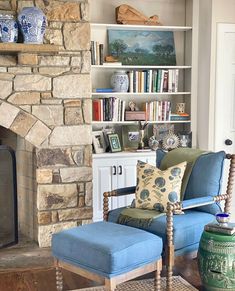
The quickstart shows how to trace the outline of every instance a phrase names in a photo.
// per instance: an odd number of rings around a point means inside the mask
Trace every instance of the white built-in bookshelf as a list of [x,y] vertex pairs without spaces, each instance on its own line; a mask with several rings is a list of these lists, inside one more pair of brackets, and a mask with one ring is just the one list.
[[[124,3],[134,7],[148,16],[155,14],[159,16],[162,26],[134,25],[124,25],[116,24],[115,12],[115,8],[123,3],[118,0],[97,0],[91,2],[91,40],[103,44],[103,50],[104,56],[108,55],[108,29],[117,30],[169,31],[174,33],[176,57],[176,66],[154,66],[145,65],[141,66],[125,65],[91,65],[92,89],[92,99],[115,97],[125,101],[125,106],[127,110],[129,101],[133,101],[138,105],[157,100],[161,102],[166,100],[171,102],[171,111],[174,112],[176,103],[186,103],[186,111],[190,116],[189,120],[172,121],[168,120],[164,121],[148,121],[152,124],[157,124],[170,123],[175,124],[176,131],[193,131],[193,145],[195,145],[196,129],[196,113],[197,103],[196,99],[197,93],[197,36],[198,30],[197,26],[198,0],[170,0],[166,1],[162,0],[128,0]],[[109,93],[105,92],[97,93],[96,88],[110,88],[110,79],[113,71],[123,70],[127,71],[134,70],[179,70],[178,92],[111,92]],[[123,121],[93,121],[92,123],[95,129],[97,129],[112,125],[119,126],[127,124],[137,124],[137,121]]]

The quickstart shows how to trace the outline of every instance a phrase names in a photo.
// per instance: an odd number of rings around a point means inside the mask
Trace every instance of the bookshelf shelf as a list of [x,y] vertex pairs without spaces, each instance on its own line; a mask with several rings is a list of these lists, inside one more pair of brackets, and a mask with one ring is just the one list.
[[106,69],[104,70],[111,69],[121,69],[119,70],[126,69],[190,69],[193,67],[191,66],[186,65],[178,66],[144,66],[140,65],[136,66],[132,65],[121,65],[123,66],[117,65],[91,65],[92,69]]
[[91,29],[111,29],[116,30],[142,30],[147,31],[145,30],[152,31],[172,31],[177,32],[183,31],[181,32],[191,31],[193,27],[189,26],[164,26],[146,25],[126,25],[114,24],[96,23],[91,23]]
[[[117,121],[119,122],[111,121],[93,121],[92,123],[93,125],[106,124],[106,125],[111,124],[115,124],[122,125],[127,124],[125,125],[130,124],[138,124],[138,121]],[[146,121],[150,124],[176,124],[191,123],[191,120],[188,120],[184,121]]]
[[160,96],[177,95],[189,95],[192,93],[190,92],[158,92],[140,93],[121,92],[117,92],[101,93],[94,92],[93,91],[92,96],[105,96],[109,95],[116,96],[126,96],[124,95],[133,96]]

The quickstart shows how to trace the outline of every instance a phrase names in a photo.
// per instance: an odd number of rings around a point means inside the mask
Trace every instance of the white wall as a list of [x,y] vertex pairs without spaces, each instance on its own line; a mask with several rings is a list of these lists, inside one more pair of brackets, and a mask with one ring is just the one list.
[[198,68],[199,72],[198,77],[198,114],[197,118],[198,140],[198,146],[202,149],[207,149],[208,145],[209,123],[209,116],[208,112],[209,106],[210,86],[210,80],[209,82],[210,74],[210,69],[211,57],[210,59],[211,51],[211,22],[212,17],[211,13],[212,7],[212,0],[200,0],[199,13],[199,36],[198,59]]

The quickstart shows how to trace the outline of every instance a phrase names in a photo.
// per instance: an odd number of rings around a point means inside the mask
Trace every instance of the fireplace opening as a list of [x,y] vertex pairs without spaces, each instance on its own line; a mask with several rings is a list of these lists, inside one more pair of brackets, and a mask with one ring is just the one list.
[[0,138],[1,142],[0,149],[0,248],[19,242],[24,243],[33,241],[37,241],[37,206],[36,199],[37,195],[36,176],[36,168],[35,147],[21,137],[10,130],[0,126]]
[[14,244],[18,243],[18,226],[17,203],[17,195],[16,172],[16,161],[15,154],[14,150],[10,147],[5,145],[0,145],[0,248],[6,247]]

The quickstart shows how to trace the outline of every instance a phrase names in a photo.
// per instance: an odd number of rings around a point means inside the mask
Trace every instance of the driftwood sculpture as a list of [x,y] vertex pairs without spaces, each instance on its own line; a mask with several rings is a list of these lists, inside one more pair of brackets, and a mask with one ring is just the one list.
[[161,23],[159,21],[159,17],[156,15],[154,15],[148,18],[140,12],[134,8],[128,5],[124,4],[116,8],[116,20],[118,24],[130,24],[149,25],[161,25]]

